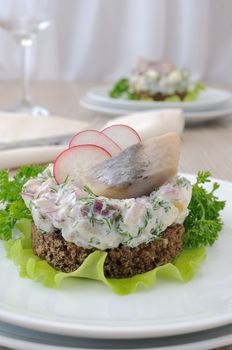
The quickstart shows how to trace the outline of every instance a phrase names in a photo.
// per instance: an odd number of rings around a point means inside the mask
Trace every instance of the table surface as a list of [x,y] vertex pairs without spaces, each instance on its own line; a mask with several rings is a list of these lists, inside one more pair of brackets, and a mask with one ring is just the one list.
[[[187,127],[183,133],[182,142],[182,153],[180,163],[180,171],[188,173],[196,173],[199,169],[211,171],[213,176],[220,179],[232,181],[232,116],[208,123],[197,125],[193,127]],[[88,89],[97,84],[78,84],[74,82],[41,82],[32,84],[31,91],[35,102],[49,109],[52,115],[63,116],[80,120],[91,121],[97,116],[92,112],[88,111],[79,106],[79,98],[84,95]],[[0,110],[4,110],[14,106],[19,96],[20,90],[18,82],[5,82],[0,84]],[[98,117],[97,122],[99,127],[107,121],[108,117]],[[220,350],[232,350],[232,345],[228,347],[220,348]],[[6,349],[0,346],[0,350]]]

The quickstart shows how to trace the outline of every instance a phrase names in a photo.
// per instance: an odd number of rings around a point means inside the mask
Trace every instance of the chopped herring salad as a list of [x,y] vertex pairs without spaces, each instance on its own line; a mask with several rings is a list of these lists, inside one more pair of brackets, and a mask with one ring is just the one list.
[[30,179],[24,186],[22,190],[22,196],[27,206],[30,210],[36,226],[45,233],[53,232],[57,229],[61,230],[62,235],[65,240],[73,243],[84,248],[96,248],[100,250],[117,247],[121,244],[125,246],[135,247],[142,243],[147,243],[160,237],[162,232],[169,226],[175,223],[183,223],[188,214],[188,206],[191,199],[192,189],[190,182],[183,177],[175,177],[147,196],[143,196],[138,198],[120,199],[112,199],[101,196],[97,196],[87,187],[81,188],[76,185],[75,181],[67,178],[65,182],[58,185],[53,175],[53,168],[50,164],[43,173],[39,174],[37,178]]

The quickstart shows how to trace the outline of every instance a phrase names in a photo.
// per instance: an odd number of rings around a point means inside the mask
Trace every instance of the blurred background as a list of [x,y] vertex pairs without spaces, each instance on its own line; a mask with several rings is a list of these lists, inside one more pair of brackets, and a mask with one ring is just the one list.
[[[33,16],[36,17],[37,6],[44,7],[44,11],[51,21],[51,25],[36,38],[30,60],[30,73],[33,80],[51,80],[86,81],[113,80],[129,73],[134,64],[137,57],[141,56],[154,60],[167,59],[173,62],[179,67],[188,67],[194,79],[221,82],[232,84],[231,66],[232,58],[232,25],[231,21],[232,5],[231,0],[99,0],[38,0],[37,5],[29,0],[22,3],[27,2]],[[6,31],[0,29],[0,80],[18,80],[21,76],[21,53],[14,38]],[[14,4],[14,16],[20,15],[20,0],[0,0],[0,7],[1,17]]]

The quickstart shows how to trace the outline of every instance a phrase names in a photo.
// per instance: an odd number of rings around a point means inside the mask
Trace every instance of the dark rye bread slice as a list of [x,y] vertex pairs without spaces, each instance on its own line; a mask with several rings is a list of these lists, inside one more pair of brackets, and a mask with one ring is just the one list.
[[164,101],[168,98],[175,96],[178,96],[182,102],[183,98],[184,99],[188,92],[186,91],[184,92],[178,93],[178,92],[171,94],[166,94],[158,93],[151,95],[153,94],[145,93],[138,93],[136,94],[139,99],[142,99],[151,98],[155,101]]
[[[182,246],[184,231],[184,226],[180,224],[173,224],[166,229],[159,240],[152,241],[147,244],[141,244],[134,248],[122,246],[115,248],[106,250],[108,254],[105,261],[104,270],[106,277],[124,278],[129,277],[146,272],[157,266],[163,265],[171,261],[180,253]],[[75,270],[80,266],[87,256],[97,249],[86,249],[69,242],[65,241],[59,230],[53,233],[43,233],[37,229],[34,224],[32,227],[32,244],[35,254],[47,262],[57,270],[65,272],[71,272]]]

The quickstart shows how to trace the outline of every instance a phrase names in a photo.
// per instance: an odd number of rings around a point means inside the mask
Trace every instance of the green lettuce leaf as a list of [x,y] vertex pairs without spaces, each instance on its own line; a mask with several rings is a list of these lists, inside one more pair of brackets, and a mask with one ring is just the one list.
[[201,82],[197,82],[191,90],[189,91],[188,92],[185,97],[184,96],[183,102],[189,102],[197,100],[198,97],[200,93],[206,89],[206,88],[205,84]]
[[181,98],[177,95],[172,95],[174,96],[170,96],[166,98],[165,97],[165,102],[181,102]]
[[141,287],[150,288],[157,282],[157,277],[172,280],[177,280],[181,282],[188,282],[194,277],[196,268],[200,266],[201,261],[205,259],[206,255],[204,247],[193,249],[185,249],[173,262],[156,268],[146,273],[129,278],[122,279],[106,278],[104,274],[104,264],[107,254],[106,252],[96,251],[88,256],[80,267],[76,271],[69,273],[58,272],[47,263],[36,256],[32,250],[31,233],[31,220],[27,219],[22,219],[16,223],[16,228],[21,234],[20,238],[7,241],[4,244],[8,258],[12,259],[19,268],[20,276],[25,278],[29,278],[51,288],[58,288],[64,279],[69,278],[85,278],[99,281],[103,283],[115,293],[119,295],[124,295],[132,293]]

